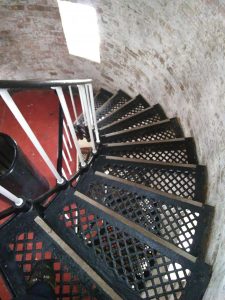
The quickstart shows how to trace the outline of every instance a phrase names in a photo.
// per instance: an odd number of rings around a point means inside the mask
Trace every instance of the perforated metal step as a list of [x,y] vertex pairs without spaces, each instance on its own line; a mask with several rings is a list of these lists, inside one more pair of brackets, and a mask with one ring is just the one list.
[[104,155],[115,156],[119,157],[141,159],[146,160],[159,161],[171,163],[193,164],[197,164],[198,162],[194,140],[191,138],[180,138],[178,139],[168,140],[164,141],[160,141],[123,143],[113,143],[103,144],[101,150],[101,154]]
[[[166,116],[162,109],[160,105],[156,105],[152,107],[149,107],[140,111],[141,112],[134,113],[127,117],[122,117],[116,121],[112,122],[114,123],[109,122],[106,120],[109,125],[104,126],[100,128],[100,134],[104,134],[122,130],[134,128],[137,128],[141,126],[147,125],[164,120],[165,118],[166,120]],[[115,112],[113,115],[116,114]]]
[[87,274],[79,263],[74,261],[43,229],[34,221],[36,214],[33,212],[18,215],[14,220],[3,228],[0,232],[1,241],[0,248],[1,255],[0,260],[1,269],[2,269],[10,284],[11,289],[14,295],[19,296],[25,294],[27,286],[27,281],[29,278],[33,268],[38,261],[45,261],[52,264],[55,272],[56,282],[55,292],[58,299],[88,299],[111,299],[102,289],[89,274]]
[[195,256],[202,255],[202,241],[212,217],[212,207],[204,205],[198,202],[194,202],[187,199],[181,199],[178,197],[169,197],[138,184],[99,172],[93,174],[91,170],[81,179],[76,187],[77,190],[91,198],[108,207],[132,221],[140,225],[170,242]]
[[46,219],[58,234],[63,237],[70,246],[81,253],[84,259],[107,281],[113,283],[114,288],[122,294],[123,299],[184,299],[188,300],[193,299],[200,299],[207,285],[211,271],[209,267],[181,249],[171,244],[136,224],[125,218],[101,204],[93,200],[78,192],[74,195],[68,193],[53,203],[46,212]]
[[96,93],[95,100],[95,109],[97,109],[103,105],[107,100],[113,96],[113,94],[105,89],[101,88],[97,94]]
[[200,202],[204,202],[206,190],[206,169],[204,166],[196,165],[190,165],[159,163],[134,159],[104,156],[100,156],[95,162],[93,166],[93,170],[102,172],[108,175],[110,175],[136,183],[144,185],[160,191],[189,199],[196,200]]
[[116,121],[120,121],[137,113],[147,108],[149,108],[150,105],[148,103],[141,95],[139,95],[124,104],[116,110],[110,114],[100,121],[98,123],[99,128],[104,127],[102,126],[110,125],[114,122]]
[[110,98],[96,111],[96,115],[97,121],[99,121],[101,120],[117,109],[131,99],[131,97],[121,90],[120,90]]
[[138,142],[145,141],[145,142],[157,140],[165,140],[183,137],[183,133],[179,123],[177,119],[173,118],[174,119],[168,119],[150,125],[142,126],[138,128],[130,129],[107,134],[101,136],[101,143],[112,143],[133,142]]

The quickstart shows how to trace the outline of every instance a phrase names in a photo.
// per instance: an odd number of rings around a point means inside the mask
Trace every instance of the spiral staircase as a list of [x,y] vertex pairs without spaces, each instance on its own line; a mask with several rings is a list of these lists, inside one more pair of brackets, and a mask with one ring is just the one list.
[[206,244],[213,212],[213,208],[205,204],[207,183],[206,166],[199,165],[193,138],[185,138],[178,118],[168,119],[160,104],[151,106],[140,94],[133,99],[120,89],[115,95],[101,88],[95,99],[96,113],[101,143],[96,154],[92,158],[88,168],[84,168],[73,186],[60,191],[55,199],[45,208],[35,207],[26,212],[21,212],[0,230],[1,269],[15,295],[22,295],[26,289],[26,282],[34,265],[37,260],[44,260],[53,262],[56,278],[56,291],[57,299],[121,299],[197,300],[202,298],[209,281],[212,268],[204,262]]

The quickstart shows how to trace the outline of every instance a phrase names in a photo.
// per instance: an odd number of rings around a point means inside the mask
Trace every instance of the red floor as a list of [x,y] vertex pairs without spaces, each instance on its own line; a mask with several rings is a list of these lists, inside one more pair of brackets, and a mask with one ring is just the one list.
[[[58,130],[58,98],[53,90],[31,90],[29,91],[21,91],[13,94],[13,98],[15,102],[47,153],[56,167],[57,160]],[[30,160],[35,167],[39,170],[41,174],[45,176],[51,186],[54,186],[56,182],[53,176],[33,145],[3,101],[4,100],[0,99],[0,132],[3,132],[11,136],[18,144],[25,154]],[[5,300],[10,299],[10,296],[6,293],[6,289],[0,279],[0,299]],[[73,161],[70,165],[73,173],[76,169],[76,151],[73,146],[71,153]],[[0,198],[0,212],[10,206],[6,199]],[[72,118],[75,120],[72,109],[71,102],[67,94],[66,98]],[[80,103],[78,97],[76,97],[75,102],[78,109],[78,115],[80,112]],[[63,164],[67,176],[68,173],[65,165]]]

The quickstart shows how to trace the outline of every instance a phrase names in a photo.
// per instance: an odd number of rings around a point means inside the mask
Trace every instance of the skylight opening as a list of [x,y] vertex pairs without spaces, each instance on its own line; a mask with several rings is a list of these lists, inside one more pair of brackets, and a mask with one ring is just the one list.
[[68,1],[58,0],[59,11],[60,13],[62,25],[69,53],[69,54],[85,58],[95,62],[100,63],[100,38],[96,10],[91,6],[78,3],[73,3]]

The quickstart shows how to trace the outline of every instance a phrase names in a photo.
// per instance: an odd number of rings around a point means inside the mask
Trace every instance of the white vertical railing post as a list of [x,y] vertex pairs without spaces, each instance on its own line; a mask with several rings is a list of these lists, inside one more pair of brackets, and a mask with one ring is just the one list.
[[90,116],[90,112],[88,108],[88,104],[84,85],[78,85],[78,87],[81,103],[83,103],[84,110],[83,113],[84,114],[86,115],[87,122],[90,138],[91,142],[92,150],[94,154],[97,152],[96,150],[94,138],[93,132],[91,124]]
[[71,100],[73,109],[76,120],[76,123],[79,124],[78,117],[77,113],[74,99],[72,89],[70,85],[69,87],[70,98]]
[[5,89],[0,89],[0,94],[2,98],[17,120],[31,141],[45,162],[49,168],[59,184],[63,184],[64,180],[57,171],[55,167],[52,162],[43,148],[27,122],[18,108],[14,102],[8,91]]
[[72,145],[70,137],[68,131],[67,126],[64,120],[63,121],[63,127],[67,137],[67,139],[71,149],[72,149]]
[[89,92],[88,86],[86,84],[84,85],[87,102],[87,105],[90,117],[90,120],[92,129],[94,129],[94,124],[92,112],[90,97]]
[[99,133],[98,131],[97,122],[95,109],[94,100],[93,91],[92,84],[87,84],[89,91],[90,100],[91,104],[92,115],[93,117],[94,125],[96,140],[97,143],[100,143]]
[[83,158],[80,148],[75,131],[70,115],[66,102],[62,89],[62,87],[52,87],[52,89],[55,89],[57,93],[58,97],[64,113],[65,118],[71,134],[73,141],[79,157],[80,162],[82,167],[86,166],[86,164]]
[[72,159],[67,143],[64,135],[64,133],[62,137],[63,139],[63,144],[65,147],[67,154],[69,158],[69,159],[71,163]]
[[12,202],[17,206],[21,206],[22,205],[24,201],[23,199],[16,196],[2,186],[0,186],[0,194],[1,194],[11,201]]

